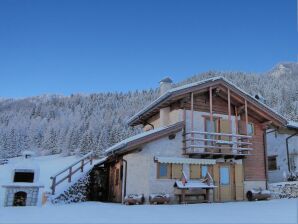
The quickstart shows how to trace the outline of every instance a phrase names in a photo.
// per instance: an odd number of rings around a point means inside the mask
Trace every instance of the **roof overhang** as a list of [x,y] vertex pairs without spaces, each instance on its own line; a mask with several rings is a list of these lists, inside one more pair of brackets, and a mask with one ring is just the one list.
[[[170,135],[175,134],[183,129],[184,125],[184,122],[178,122],[178,123],[168,126],[154,130],[149,131],[141,134],[139,138],[138,135],[137,135],[127,139],[111,147],[105,151],[106,156],[116,155],[120,155],[125,154],[138,149],[147,143]],[[128,140],[131,139],[133,140]]]

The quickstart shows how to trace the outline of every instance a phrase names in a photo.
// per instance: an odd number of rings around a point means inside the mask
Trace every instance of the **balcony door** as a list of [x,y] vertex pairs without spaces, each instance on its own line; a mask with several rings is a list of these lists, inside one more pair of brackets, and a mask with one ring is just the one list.
[[[213,118],[213,122],[211,122],[210,118],[206,117],[205,120],[205,132],[213,133],[218,132],[219,128],[219,124],[218,120],[220,119],[216,118]],[[210,140],[216,140],[217,138],[217,136],[210,134],[206,134],[205,137],[206,140],[205,143],[206,146],[210,146],[211,147],[206,147],[206,151],[208,152],[212,152],[216,153],[220,151],[217,149],[211,148],[217,145],[212,141],[207,141]]]

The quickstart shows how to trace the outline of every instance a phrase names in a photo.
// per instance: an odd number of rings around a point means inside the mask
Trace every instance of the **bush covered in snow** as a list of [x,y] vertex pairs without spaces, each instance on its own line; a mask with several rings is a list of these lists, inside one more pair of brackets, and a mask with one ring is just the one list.
[[80,179],[66,191],[57,197],[52,199],[51,202],[55,204],[60,203],[65,204],[74,203],[83,202],[87,201],[89,194],[89,192],[90,176],[88,172],[85,176]]

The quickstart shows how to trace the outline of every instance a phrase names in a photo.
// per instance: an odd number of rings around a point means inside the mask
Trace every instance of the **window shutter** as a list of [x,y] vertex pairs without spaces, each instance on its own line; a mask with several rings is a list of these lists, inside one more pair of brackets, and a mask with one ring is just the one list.
[[182,177],[182,173],[183,165],[181,164],[172,164],[172,178],[175,179],[180,179]]
[[[229,120],[221,119],[220,122],[220,132],[223,133],[228,133],[230,132],[229,127]],[[229,141],[229,137],[227,136],[221,136],[221,139],[227,141]]]
[[190,179],[199,179],[200,177],[200,173],[201,173],[200,169],[200,165],[194,164],[190,164]]

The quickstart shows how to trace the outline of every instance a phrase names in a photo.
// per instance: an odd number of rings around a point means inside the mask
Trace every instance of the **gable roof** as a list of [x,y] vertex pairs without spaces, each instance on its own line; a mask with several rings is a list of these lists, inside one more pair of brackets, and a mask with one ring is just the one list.
[[133,116],[127,121],[128,125],[135,126],[143,123],[143,119],[144,120],[148,119],[155,110],[168,106],[167,103],[171,102],[171,100],[176,99],[188,93],[209,87],[219,84],[223,85],[227,87],[232,91],[246,99],[250,103],[257,107],[261,110],[265,112],[275,119],[282,125],[286,125],[287,123],[286,119],[275,111],[265,104],[259,101],[249,94],[232,83],[223,77],[215,77],[213,78],[207,79],[197,82],[192,83],[171,89],[159,97],[137,113]]
[[184,122],[180,122],[164,127],[158,128],[145,132],[139,134],[128,138],[116,144],[105,150],[105,153],[107,156],[113,154],[119,154],[135,149],[140,146],[151,141],[176,133],[182,130],[183,126],[184,126]]

